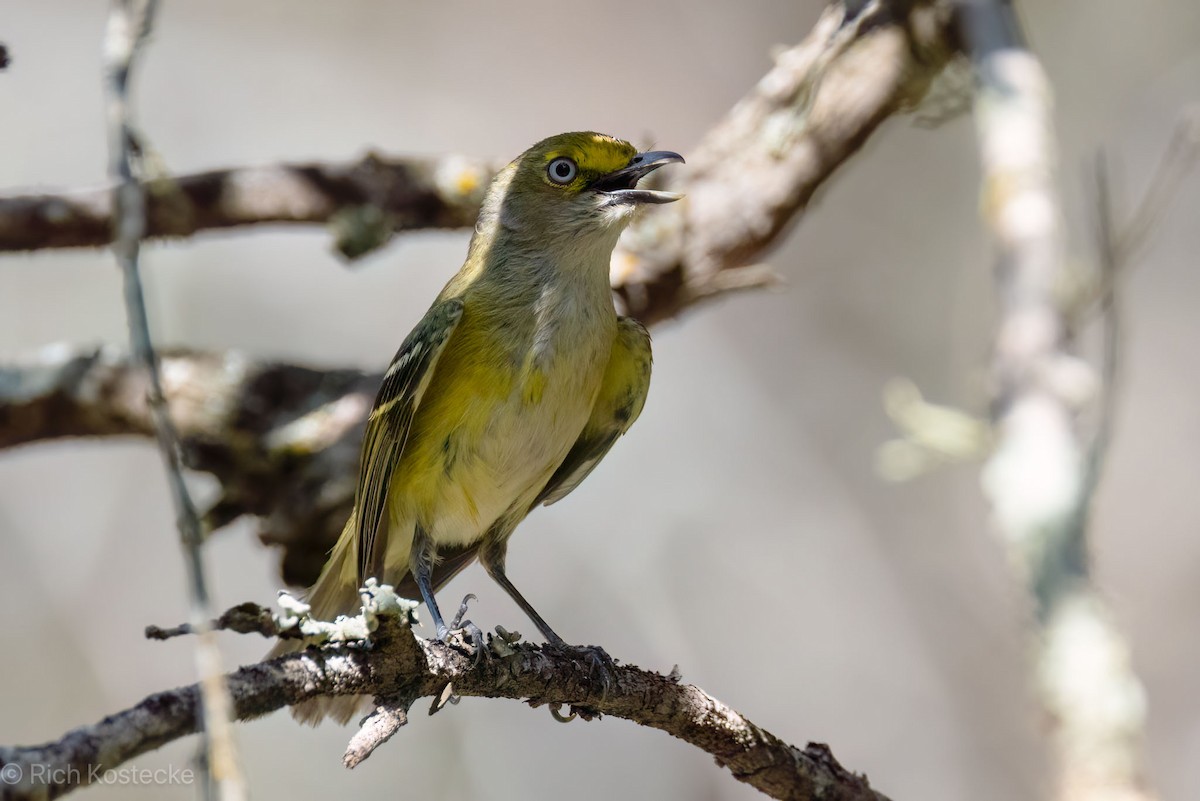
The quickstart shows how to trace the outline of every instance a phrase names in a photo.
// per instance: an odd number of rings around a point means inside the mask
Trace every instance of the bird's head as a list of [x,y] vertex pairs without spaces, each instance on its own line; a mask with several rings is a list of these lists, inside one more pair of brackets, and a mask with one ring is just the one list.
[[646,204],[661,204],[678,200],[681,195],[637,187],[639,180],[662,165],[685,161],[679,154],[668,151],[639,152],[629,142],[593,132],[575,132],[556,135],[537,143],[508,165],[497,177],[488,193],[481,220],[492,218],[504,229],[518,236],[529,234],[542,238],[602,236],[613,239],[628,222],[637,208]]

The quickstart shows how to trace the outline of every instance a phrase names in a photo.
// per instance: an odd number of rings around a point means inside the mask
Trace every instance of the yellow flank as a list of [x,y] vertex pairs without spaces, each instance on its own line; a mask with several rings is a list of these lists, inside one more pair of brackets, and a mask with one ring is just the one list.
[[[440,639],[447,633],[432,592],[475,557],[516,601],[550,642],[563,642],[504,576],[507,538],[535,505],[559,501],[581,482],[640,414],[650,382],[650,340],[641,324],[615,315],[608,268],[617,238],[641,204],[669,202],[677,196],[636,189],[637,180],[660,165],[683,160],[669,151],[640,154],[627,142],[597,133],[567,133],[539,142],[503,169],[488,189],[464,263],[402,345],[388,369],[366,428],[354,511],[310,597],[314,614],[326,619],[355,609],[360,584],[370,575],[426,600]],[[345,720],[354,714],[354,699],[340,699],[296,710],[299,717],[315,722],[328,713]]]
[[616,338],[589,418],[572,449],[538,499],[539,503],[551,504],[570,493],[596,466],[619,437],[624,434],[640,415],[649,389],[652,361],[650,337],[645,328],[635,320],[620,317]]
[[594,436],[606,429],[614,427],[625,428],[634,421],[641,411],[649,384],[651,367],[651,353],[649,336],[641,325],[632,320],[623,319],[602,382],[601,389],[582,435]]

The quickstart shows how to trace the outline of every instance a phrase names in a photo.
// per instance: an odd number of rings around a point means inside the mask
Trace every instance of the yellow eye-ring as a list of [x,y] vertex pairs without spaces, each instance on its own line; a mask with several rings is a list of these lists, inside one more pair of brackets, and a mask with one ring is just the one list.
[[559,157],[552,160],[547,167],[547,174],[550,180],[557,184],[568,184],[575,178],[578,172],[578,168],[576,162],[568,157]]

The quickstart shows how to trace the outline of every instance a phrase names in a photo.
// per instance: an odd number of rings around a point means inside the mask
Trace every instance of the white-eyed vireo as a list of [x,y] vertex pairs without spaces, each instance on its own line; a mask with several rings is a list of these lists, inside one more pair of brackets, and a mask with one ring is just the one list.
[[[679,195],[637,188],[638,180],[662,165],[684,160],[668,150],[639,153],[627,142],[591,132],[558,134],[533,146],[498,173],[486,195],[464,263],[402,345],[387,371],[365,431],[354,511],[308,599],[314,615],[325,620],[358,609],[358,589],[369,576],[394,585],[401,594],[416,590],[428,607],[440,640],[449,634],[433,593],[475,558],[528,615],[551,644],[565,645],[504,574],[507,543],[516,526],[535,506],[560,501],[585,478],[639,415],[647,394],[651,368],[650,338],[641,323],[615,314],[609,279],[610,253],[638,206],[676,201]],[[327,714],[344,721],[353,715],[358,701],[339,697],[297,707],[297,717],[314,723]]]

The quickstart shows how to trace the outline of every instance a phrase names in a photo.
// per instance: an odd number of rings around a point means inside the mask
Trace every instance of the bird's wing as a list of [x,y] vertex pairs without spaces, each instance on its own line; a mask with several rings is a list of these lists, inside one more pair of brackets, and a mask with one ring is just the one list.
[[359,479],[356,495],[358,576],[361,583],[367,577],[381,575],[387,546],[385,515],[392,475],[402,455],[416,409],[434,371],[438,358],[462,316],[463,304],[460,299],[452,298],[435,304],[405,340],[387,370],[366,427],[362,449]]
[[632,318],[621,317],[618,321],[618,331],[604,376],[600,391],[584,429],[533,505],[555,503],[573,491],[599,463],[619,437],[627,431],[642,411],[649,387],[652,361],[650,337],[644,326]]

